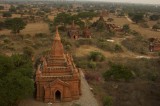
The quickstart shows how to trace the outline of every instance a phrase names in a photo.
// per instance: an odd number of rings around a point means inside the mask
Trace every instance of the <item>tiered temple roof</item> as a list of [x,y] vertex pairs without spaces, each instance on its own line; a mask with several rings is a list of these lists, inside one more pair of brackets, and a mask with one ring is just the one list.
[[40,65],[38,71],[37,69],[37,74],[41,74],[43,77],[46,76],[50,76],[55,77],[59,76],[60,77],[65,76],[72,75],[78,71],[75,66],[73,62],[73,61],[72,57],[68,54],[64,54],[64,52],[63,45],[62,45],[60,36],[58,31],[58,27],[56,30],[56,35],[55,35],[52,47],[49,53],[46,57],[42,57],[42,62],[41,67]]

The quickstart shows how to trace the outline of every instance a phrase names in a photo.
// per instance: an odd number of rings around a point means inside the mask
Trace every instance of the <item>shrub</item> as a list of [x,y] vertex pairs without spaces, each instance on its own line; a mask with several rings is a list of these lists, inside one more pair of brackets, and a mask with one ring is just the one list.
[[120,64],[112,64],[109,70],[106,71],[103,75],[103,76],[105,80],[110,80],[108,79],[113,80],[123,80],[127,81],[133,78],[133,75],[131,70],[127,67]]
[[122,52],[123,50],[121,46],[117,44],[116,43],[114,50],[115,48],[115,52]]
[[104,42],[98,41],[97,44],[97,46],[101,49],[105,51],[109,51],[113,52],[114,50],[114,44],[110,42]]
[[103,106],[112,106],[113,104],[113,102],[112,97],[108,96],[105,96],[103,100]]
[[7,44],[11,42],[7,37],[5,40],[4,38],[4,43],[8,43]]
[[96,62],[92,61],[91,60],[88,64],[88,67],[92,69],[95,69],[97,65],[96,66]]
[[156,24],[154,25],[153,25],[152,29],[160,29],[160,24]]
[[105,56],[101,53],[96,51],[91,51],[93,52],[90,52],[89,56],[89,60],[94,61],[100,62],[105,60]]
[[23,50],[23,54],[29,57],[33,56],[34,52],[32,48],[30,47],[24,47]]
[[149,25],[146,23],[141,23],[140,26],[144,28],[149,28]]
[[36,33],[35,36],[37,38],[43,38],[47,37],[47,34],[43,33]]
[[148,50],[148,44],[147,40],[143,39],[142,36],[138,36],[135,38],[131,39],[127,39],[122,41],[122,45],[128,49],[129,50],[133,52],[136,52],[142,54],[147,54]]
[[80,45],[93,45],[94,44],[94,40],[92,39],[81,39],[77,40],[77,43]]
[[9,12],[4,12],[3,15],[3,17],[11,17],[13,15]]

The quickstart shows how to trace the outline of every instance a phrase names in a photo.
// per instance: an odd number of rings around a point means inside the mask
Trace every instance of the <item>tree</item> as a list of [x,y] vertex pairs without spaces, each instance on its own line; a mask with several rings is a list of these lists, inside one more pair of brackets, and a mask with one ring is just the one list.
[[133,78],[133,75],[131,70],[125,66],[118,64],[112,64],[109,70],[106,71],[103,75],[103,76],[105,80],[110,80],[108,79],[113,80],[123,80],[127,81]]
[[80,18],[84,19],[89,18],[87,19],[92,19],[92,18],[97,16],[97,13],[93,12],[80,12],[80,14],[79,12],[77,16]]
[[23,54],[26,56],[31,58],[33,56],[34,52],[32,48],[30,47],[24,47],[23,50]]
[[11,6],[9,10],[9,11],[13,13],[16,12],[16,7],[12,5]]
[[106,27],[104,22],[103,21],[99,21],[99,23],[98,21],[96,27],[98,31],[102,31],[105,30]]
[[13,15],[9,12],[4,12],[3,15],[3,17],[11,17]]
[[3,10],[4,8],[4,6],[0,6],[0,10]]
[[160,29],[160,24],[156,23],[158,24],[153,25],[152,29],[156,29],[154,30],[159,29]]
[[96,51],[92,51],[91,53],[90,51],[89,60],[94,61],[104,61],[105,60],[105,56],[101,53]]
[[14,32],[15,34],[20,32],[20,30],[24,29],[26,25],[26,23],[20,18],[14,18],[12,19],[7,19],[5,22],[5,24],[7,28],[12,30],[13,34]]
[[122,30],[126,33],[128,33],[130,30],[130,26],[128,24],[124,24]]
[[[10,57],[8,57],[0,55],[0,104],[3,106],[17,106],[20,100],[21,100],[29,96],[32,96],[34,88],[34,84],[32,79],[30,78],[33,78],[33,69],[32,65],[31,60],[22,55],[14,55]],[[30,73],[30,75],[23,74],[25,69],[25,72]]]
[[150,16],[150,20],[155,21],[159,19],[160,17],[160,15],[154,15],[156,14]]
[[110,22],[114,21],[114,19],[112,18],[108,18],[107,21]]
[[1,31],[4,27],[5,29],[5,23],[4,22],[0,22],[0,29]]
[[103,102],[103,106],[112,106],[113,104],[113,102],[112,97],[108,96],[106,96],[105,98],[104,96]]
[[137,13],[133,14],[129,14],[129,15],[131,18],[135,23],[139,23],[139,22],[143,21],[144,15],[143,13]]
[[59,13],[54,19],[54,24],[56,25],[61,24],[65,26],[66,24],[70,23],[71,19],[71,15],[69,14],[63,13]]

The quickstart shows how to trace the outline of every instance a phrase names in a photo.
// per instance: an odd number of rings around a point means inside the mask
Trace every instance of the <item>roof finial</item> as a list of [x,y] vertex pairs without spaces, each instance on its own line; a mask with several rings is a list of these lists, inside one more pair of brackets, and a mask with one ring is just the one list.
[[54,40],[60,40],[60,34],[59,36],[58,26],[56,26],[56,34]]

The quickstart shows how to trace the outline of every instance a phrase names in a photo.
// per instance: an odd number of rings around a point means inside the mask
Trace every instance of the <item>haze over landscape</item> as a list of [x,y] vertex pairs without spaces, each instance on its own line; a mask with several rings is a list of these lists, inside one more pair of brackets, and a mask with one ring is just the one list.
[[[74,0],[77,1],[95,1],[100,2],[98,1],[105,2],[116,2],[129,3],[134,3],[147,4],[156,4],[160,5],[160,0]],[[27,1],[59,1],[57,0],[24,0]],[[22,0],[0,0],[3,1],[24,1]],[[63,0],[65,1],[75,1],[73,0]],[[62,1],[62,0],[58,0],[61,1]]]

